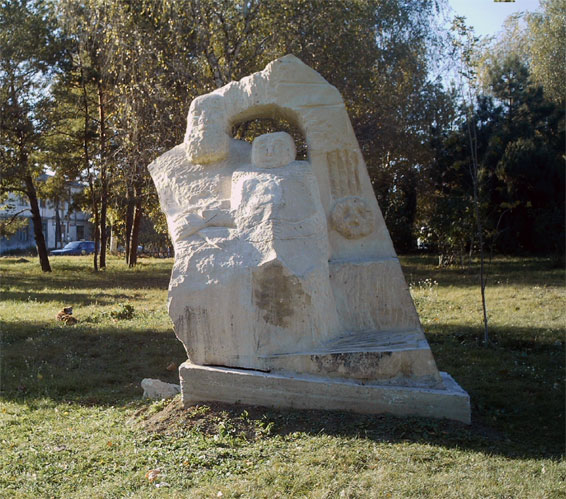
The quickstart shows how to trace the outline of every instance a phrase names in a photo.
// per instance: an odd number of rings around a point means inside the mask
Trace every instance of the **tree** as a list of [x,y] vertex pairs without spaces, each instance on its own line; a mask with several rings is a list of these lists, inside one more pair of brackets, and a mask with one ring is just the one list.
[[[564,175],[563,141],[564,133],[564,107],[547,87],[552,84],[534,76],[545,56],[534,57],[535,39],[540,35],[530,16],[514,16],[506,21],[504,33],[485,48],[480,67],[484,94],[490,96],[499,107],[499,115],[491,118],[495,121],[490,138],[484,168],[490,173],[489,210],[493,232],[491,238],[493,247],[503,252],[563,253]],[[554,22],[559,14],[556,10],[552,15]],[[546,15],[548,19],[549,5],[545,4]],[[561,51],[561,45],[555,45],[554,50]],[[540,20],[540,13],[534,17]],[[553,40],[550,33],[547,40]],[[559,64],[558,71],[564,66]]]
[[[442,251],[457,250],[461,255],[466,248],[479,250],[480,259],[480,282],[484,323],[484,343],[489,341],[485,296],[484,247],[507,252],[564,252],[564,158],[563,154],[564,110],[546,98],[542,88],[532,80],[528,58],[521,56],[528,52],[523,44],[507,45],[501,42],[509,37],[509,32],[481,53],[473,46],[477,41],[461,19],[456,19],[462,80],[460,88],[464,90],[461,115],[455,127],[437,130],[433,143],[435,154],[435,168],[431,170],[431,195],[425,207],[425,220]],[[515,20],[506,26],[517,34]],[[483,79],[481,87],[477,85],[478,68]]]
[[[53,81],[50,89],[54,102],[50,110],[48,118],[51,124],[51,133],[45,136],[43,156],[44,161],[51,166],[55,174],[51,181],[53,187],[48,198],[57,200],[60,189],[71,181],[77,181],[88,187],[85,192],[89,198],[83,197],[82,208],[91,212],[96,219],[98,212],[97,190],[94,186],[96,171],[92,152],[95,147],[97,124],[94,119],[96,104],[95,89],[88,75],[89,70],[82,63],[73,39],[66,38],[66,51],[65,70],[60,72]],[[98,249],[95,244],[95,255],[93,261],[94,270],[98,270]],[[95,222],[95,239],[98,240],[97,224]]]
[[501,105],[504,115],[495,130],[492,140],[491,168],[497,185],[491,200],[491,210],[495,215],[498,237],[495,245],[498,250],[507,252],[552,253],[563,254],[564,176],[564,73],[564,1],[541,2],[542,12],[512,17],[506,21],[504,32],[487,47],[482,65],[483,91]]
[[455,55],[458,62],[459,87],[463,113],[462,123],[467,141],[467,148],[465,161],[471,182],[471,210],[480,259],[480,269],[479,276],[484,330],[483,341],[486,346],[489,342],[489,332],[487,308],[485,291],[486,285],[484,242],[485,238],[485,215],[482,209],[484,205],[484,193],[481,187],[484,174],[481,159],[481,133],[482,126],[481,113],[475,111],[476,101],[483,102],[479,98],[479,87],[477,69],[477,45],[479,40],[474,34],[472,29],[465,24],[465,19],[457,16],[453,22],[453,30],[454,34],[453,43]]
[[179,120],[174,110],[178,109],[178,93],[181,88],[177,75],[167,73],[167,64],[179,65],[180,54],[170,53],[170,46],[177,47],[178,41],[174,42],[169,26],[168,9],[158,2],[146,1],[136,5],[118,1],[109,13],[111,21],[107,27],[107,36],[110,41],[107,48],[107,71],[114,88],[115,119],[111,123],[114,129],[119,177],[122,183],[126,200],[125,227],[126,259],[129,266],[136,265],[139,233],[145,203],[148,198],[146,190],[152,186],[146,167],[158,153],[173,145],[166,132],[179,128],[178,141],[183,128],[172,126],[172,120]]
[[563,106],[566,98],[566,66],[564,62],[566,58],[566,47],[564,41],[566,37],[566,0],[540,0],[542,12],[529,14],[527,18],[531,41],[529,45],[531,73],[534,81],[542,86],[547,97]]
[[[107,216],[109,197],[110,166],[112,165],[108,143],[109,85],[106,64],[105,35],[108,23],[107,11],[112,8],[105,2],[94,0],[61,0],[58,5],[59,25],[66,38],[67,58],[66,74],[59,79],[58,101],[74,111],[71,115],[63,118],[63,126],[59,127],[60,140],[75,135],[78,129],[82,129],[80,144],[74,144],[81,152],[81,161],[75,165],[75,176],[83,178],[88,185],[90,200],[90,208],[94,222],[94,232],[95,248],[93,264],[95,270],[106,267],[107,231]],[[82,125],[77,128],[72,126],[73,116],[81,116]],[[65,129],[64,123],[71,124],[71,133]]]
[[53,18],[48,4],[40,0],[13,0],[0,3],[0,177],[2,193],[19,192],[25,194],[29,201],[32,217],[35,238],[40,264],[43,271],[51,271],[42,225],[37,193],[37,179],[44,169],[36,160],[36,154],[40,150],[42,140],[48,126],[45,117],[49,102],[46,92],[58,53],[58,49]]
[[[113,213],[122,213],[128,264],[135,265],[138,232],[143,214],[153,212],[153,207],[143,205],[156,198],[146,167],[155,157],[183,139],[186,113],[192,98],[263,68],[269,61],[292,52],[322,74],[342,92],[349,110],[381,202],[392,200],[391,209],[385,210],[391,222],[400,217],[408,222],[397,226],[408,248],[414,239],[411,228],[415,217],[419,169],[431,157],[425,139],[431,115],[423,111],[430,100],[440,98],[439,85],[429,81],[428,57],[439,39],[431,22],[435,10],[445,0],[358,0],[351,2],[276,0],[229,1],[225,0],[183,0],[176,2],[153,0],[104,2],[100,0],[60,0],[76,25],[95,50],[87,51],[86,64],[95,68],[104,93],[104,120],[99,112],[96,133],[100,153],[91,156],[91,162],[98,165],[95,187],[104,193],[103,168],[112,157],[113,171],[107,181],[122,198],[115,197]],[[261,125],[238,131],[238,135],[252,139],[251,132],[262,133]],[[104,233],[102,208],[100,214],[101,238]]]
[[499,231],[501,235],[498,247],[504,251],[527,251],[531,253],[563,253],[564,231],[563,227],[564,209],[564,165],[563,148],[564,126],[564,110],[545,97],[542,87],[532,81],[527,65],[511,55],[491,72],[490,89],[492,96],[503,104],[502,114],[493,132],[490,142],[490,154],[488,168],[492,171],[496,184],[490,204],[492,211],[498,219]]

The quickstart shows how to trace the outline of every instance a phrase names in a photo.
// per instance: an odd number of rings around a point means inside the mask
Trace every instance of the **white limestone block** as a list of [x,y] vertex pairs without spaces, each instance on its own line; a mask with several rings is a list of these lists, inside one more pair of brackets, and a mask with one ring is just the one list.
[[167,383],[157,379],[146,378],[141,381],[141,386],[144,391],[143,396],[144,398],[157,399],[164,399],[171,398],[181,392],[181,385]]
[[[175,249],[175,260],[169,288],[169,311],[178,338],[183,342],[193,369],[180,369],[184,402],[194,399],[194,391],[215,390],[217,386],[197,366],[219,366],[271,372],[276,378],[236,376],[231,370],[219,374],[227,391],[234,390],[234,398],[250,389],[231,382],[230,377],[274,387],[278,383],[292,391],[291,385],[277,376],[312,376],[326,380],[296,393],[309,398],[304,407],[317,407],[316,387],[324,387],[325,397],[331,398],[332,385],[347,392],[336,407],[342,407],[349,399],[383,392],[343,388],[343,381],[417,389],[446,390],[445,379],[437,370],[376,199],[358,143],[339,92],[320,75],[291,55],[273,61],[263,70],[195,99],[190,106],[184,143],[163,154],[149,166]],[[257,136],[252,144],[231,138],[233,126],[247,120],[279,116],[293,123],[304,135],[308,150],[308,161],[295,161],[296,147],[288,133],[279,132]],[[368,410],[383,411],[384,404],[367,404]],[[277,390],[267,396],[256,400],[275,401]],[[192,385],[195,377],[206,385],[198,388]],[[334,404],[326,400],[320,407],[333,408]]]

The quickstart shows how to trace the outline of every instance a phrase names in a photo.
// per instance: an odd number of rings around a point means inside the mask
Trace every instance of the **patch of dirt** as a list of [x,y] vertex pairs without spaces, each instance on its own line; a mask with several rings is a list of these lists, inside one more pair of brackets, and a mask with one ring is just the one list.
[[152,412],[152,406],[141,409],[135,413],[131,421],[136,426],[147,432],[169,434],[185,431],[195,430],[205,435],[212,436],[219,434],[228,434],[235,436],[244,437],[248,440],[253,440],[266,433],[266,429],[269,423],[264,415],[266,408],[218,403],[199,404],[184,408],[179,395],[157,412]]
[[171,434],[180,432],[195,431],[208,436],[227,435],[244,438],[251,441],[271,435],[292,435],[297,433],[357,436],[378,441],[398,442],[404,441],[427,442],[451,446],[466,444],[472,447],[484,447],[487,442],[493,443],[504,439],[502,435],[481,421],[475,420],[471,426],[452,421],[421,418],[402,418],[386,415],[368,415],[330,411],[279,409],[245,405],[236,405],[214,402],[196,405],[184,408],[179,394],[155,413],[155,406],[144,407],[135,414],[131,421],[137,427],[151,433]]

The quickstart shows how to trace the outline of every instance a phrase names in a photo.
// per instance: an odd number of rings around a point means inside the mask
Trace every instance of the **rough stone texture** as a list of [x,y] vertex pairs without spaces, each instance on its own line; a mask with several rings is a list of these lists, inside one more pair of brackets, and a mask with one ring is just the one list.
[[[454,394],[436,368],[369,179],[366,168],[339,92],[317,73],[291,55],[271,62],[264,70],[194,100],[190,107],[185,141],[149,165],[175,248],[175,261],[169,289],[169,310],[177,335],[185,346],[192,368],[180,368],[185,403],[206,392],[208,397],[220,397],[198,366],[219,366],[269,372],[275,377],[245,377],[253,383],[267,383],[262,401],[276,405],[280,392],[268,390],[282,379],[301,379],[302,385],[315,382],[315,388],[298,391],[313,400],[306,405],[316,407],[314,392],[322,385],[328,398],[335,383],[339,406],[362,392],[357,387],[369,384],[390,390],[435,390],[451,398]],[[284,132],[261,135],[250,144],[230,137],[233,126],[250,119],[279,116],[295,124],[303,133],[308,147],[308,161],[296,161],[294,140]],[[232,386],[230,369],[220,375],[222,389],[249,391],[249,387]],[[427,414],[431,411],[404,402],[407,413]],[[442,402],[434,415],[451,418]],[[382,402],[366,406],[383,412]],[[295,386],[281,381],[283,393]],[[332,403],[325,401],[321,407],[331,408]]]
[[157,379],[146,378],[141,381],[141,386],[144,391],[143,396],[144,398],[157,399],[164,399],[173,397],[181,392],[181,385],[167,383]]

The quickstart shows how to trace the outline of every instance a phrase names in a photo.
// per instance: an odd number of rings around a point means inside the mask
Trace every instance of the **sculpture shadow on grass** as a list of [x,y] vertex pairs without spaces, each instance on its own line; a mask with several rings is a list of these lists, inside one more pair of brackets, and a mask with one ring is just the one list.
[[[392,442],[407,441],[451,447],[461,447],[513,457],[559,457],[564,451],[564,364],[563,347],[542,342],[508,341],[486,349],[474,341],[477,331],[464,326],[448,329],[439,325],[429,337],[441,370],[450,369],[461,381],[472,397],[472,427],[444,420],[351,414],[339,412],[257,408],[224,405],[218,412],[222,417],[234,420],[246,409],[252,418],[273,422],[273,433],[283,435],[299,432],[315,435],[319,433]],[[122,329],[117,327],[96,328],[95,323],[71,328],[48,326],[41,322],[13,322],[2,323],[2,375],[1,396],[3,400],[32,405],[41,403],[71,403],[86,406],[127,406],[141,399],[140,380],[147,377],[178,383],[178,373],[165,370],[170,361],[180,363],[186,358],[186,353],[171,331],[156,332],[141,328]],[[519,337],[521,332],[509,327],[503,332],[507,338]],[[544,331],[531,331],[531,337],[544,336]]]

